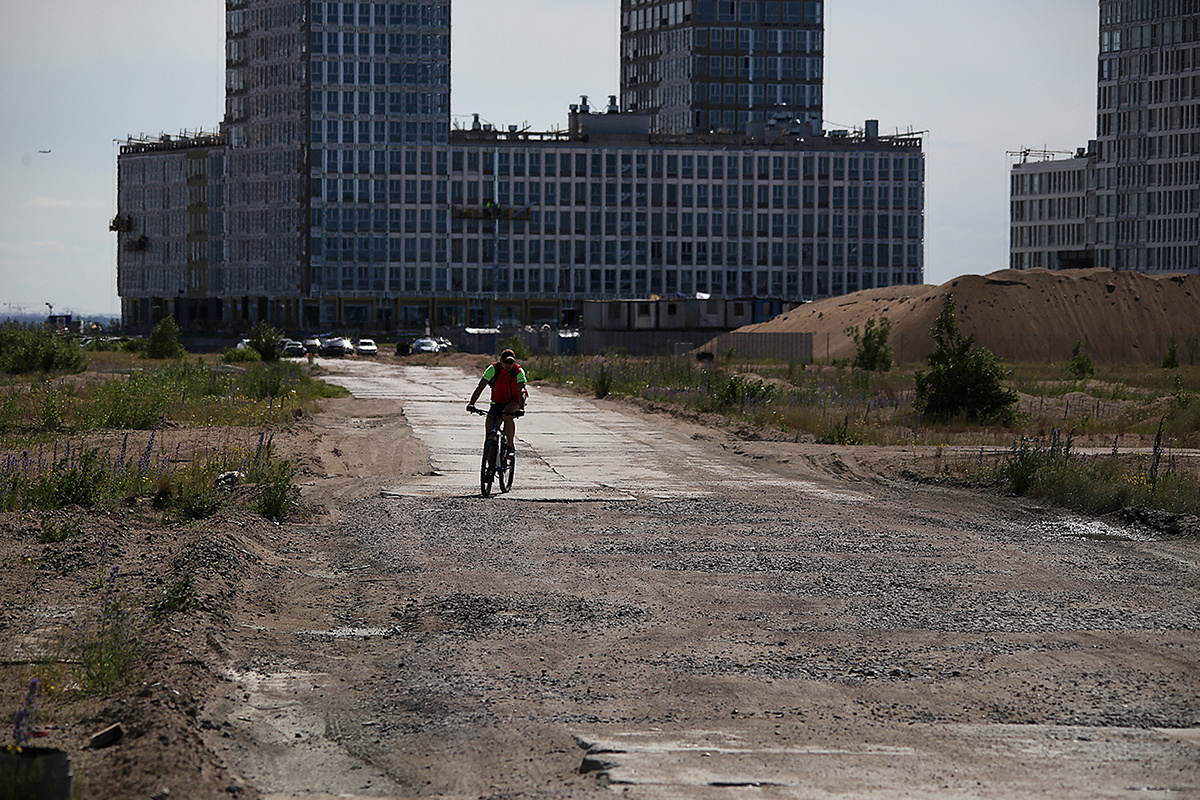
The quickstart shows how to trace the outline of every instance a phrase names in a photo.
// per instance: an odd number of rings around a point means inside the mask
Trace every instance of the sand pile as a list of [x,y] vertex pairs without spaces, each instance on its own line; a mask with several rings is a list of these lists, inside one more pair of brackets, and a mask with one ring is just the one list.
[[854,356],[853,340],[844,332],[850,326],[863,327],[868,319],[887,317],[892,323],[892,346],[898,361],[924,360],[933,349],[929,331],[948,294],[954,295],[960,328],[1005,361],[1067,361],[1076,342],[1083,341],[1085,349],[1096,361],[1110,363],[1157,363],[1168,350],[1173,333],[1177,338],[1180,360],[1186,362],[1200,341],[1200,275],[1147,276],[1140,273],[1095,269],[1057,272],[1042,270],[1019,271],[1007,270],[984,276],[962,276],[940,286],[906,286],[868,290],[805,305],[768,322],[740,329],[744,332],[813,332],[815,358],[846,358]]

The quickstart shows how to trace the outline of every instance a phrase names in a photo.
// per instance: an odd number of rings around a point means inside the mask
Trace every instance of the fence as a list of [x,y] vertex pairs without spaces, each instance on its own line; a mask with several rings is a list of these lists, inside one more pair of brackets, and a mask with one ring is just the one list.
[[731,332],[717,336],[702,348],[716,356],[732,352],[737,358],[748,359],[758,359],[807,364],[813,361],[813,348],[814,338],[812,333],[753,333]]

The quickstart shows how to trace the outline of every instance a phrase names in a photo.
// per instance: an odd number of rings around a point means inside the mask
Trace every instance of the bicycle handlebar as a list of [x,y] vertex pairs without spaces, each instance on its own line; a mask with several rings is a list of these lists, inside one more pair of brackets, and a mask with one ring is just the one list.
[[[527,413],[523,410],[519,410],[515,412],[509,413],[501,412],[500,416],[507,416],[520,417]],[[468,410],[472,413],[479,415],[487,416],[490,412],[476,407]]]

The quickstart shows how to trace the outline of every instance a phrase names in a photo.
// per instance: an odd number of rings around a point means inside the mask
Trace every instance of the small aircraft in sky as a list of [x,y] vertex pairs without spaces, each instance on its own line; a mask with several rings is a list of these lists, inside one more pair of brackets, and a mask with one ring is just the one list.
[[49,154],[53,151],[51,150],[39,150],[38,152],[41,154]]

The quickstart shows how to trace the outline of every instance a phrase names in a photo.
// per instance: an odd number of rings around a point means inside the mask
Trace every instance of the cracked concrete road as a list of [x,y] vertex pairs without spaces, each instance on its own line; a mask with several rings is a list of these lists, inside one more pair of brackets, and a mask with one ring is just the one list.
[[1195,540],[1169,540],[980,494],[821,471],[813,445],[738,442],[719,432],[624,407],[536,389],[518,430],[519,464],[513,493],[485,500],[476,495],[481,422],[463,410],[476,379],[457,370],[349,362],[327,365],[354,396],[319,418],[327,475],[304,489],[338,507],[335,521],[289,532],[283,565],[241,620],[242,637],[229,647],[228,690],[205,711],[218,721],[210,741],[246,780],[272,797],[673,798],[1179,798],[1200,796],[1200,561]]

